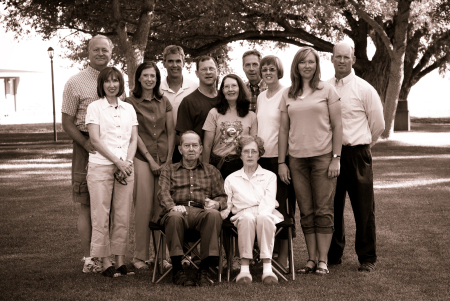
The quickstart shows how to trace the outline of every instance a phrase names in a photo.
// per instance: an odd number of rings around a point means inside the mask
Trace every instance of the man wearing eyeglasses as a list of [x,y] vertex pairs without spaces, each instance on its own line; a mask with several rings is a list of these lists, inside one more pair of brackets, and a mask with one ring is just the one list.
[[259,94],[267,89],[267,85],[261,78],[259,71],[261,58],[261,54],[256,50],[249,50],[244,53],[242,58],[243,62],[243,69],[245,73],[248,80],[249,81],[245,83],[247,88],[251,93],[250,110],[255,112],[257,107],[257,98]]
[[217,88],[218,73],[216,61],[211,56],[200,56],[196,62],[196,75],[199,79],[199,87],[193,92],[183,99],[178,109],[177,118],[177,123],[175,129],[178,135],[189,130],[193,131],[199,135],[203,142],[204,133],[202,129],[203,125],[210,110],[219,103]]
[[219,171],[212,165],[203,163],[199,159],[203,149],[199,135],[193,131],[187,131],[181,135],[179,148],[182,158],[180,162],[165,166],[161,173],[159,183],[161,188],[158,193],[159,200],[163,210],[160,221],[161,225],[164,225],[168,248],[173,268],[173,283],[182,286],[193,286],[194,282],[189,279],[184,272],[181,261],[183,253],[183,242],[185,230],[194,229],[200,232],[201,240],[200,249],[201,261],[196,283],[199,286],[207,286],[211,285],[207,272],[210,266],[217,266],[219,251],[219,237],[222,225],[222,218],[219,211],[227,209],[227,197],[224,190],[224,182]]
[[381,101],[375,89],[367,82],[355,75],[352,67],[355,62],[354,47],[342,42],[334,46],[332,60],[335,70],[335,77],[327,81],[334,85],[341,98],[343,134],[342,140],[343,144],[340,160],[341,167],[337,182],[336,191],[334,199],[334,225],[335,229],[328,255],[328,264],[342,264],[342,257],[345,245],[344,212],[346,193],[348,192],[354,215],[356,227],[355,248],[360,265],[358,270],[362,272],[370,272],[374,270],[377,259],[376,250],[376,236],[372,162],[371,148],[384,130],[384,119]]

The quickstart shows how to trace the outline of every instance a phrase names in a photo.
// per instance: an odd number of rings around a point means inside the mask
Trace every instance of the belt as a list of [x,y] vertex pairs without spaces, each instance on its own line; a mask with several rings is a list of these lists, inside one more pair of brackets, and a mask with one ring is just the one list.
[[211,158],[211,160],[210,160],[213,165],[216,165],[216,168],[220,170],[223,165],[225,162],[229,162],[240,159],[240,158],[241,157],[236,154],[229,154],[225,156],[221,157],[216,155],[211,152],[210,156]]
[[369,145],[367,144],[363,145],[342,145],[342,150],[348,150],[352,149],[359,148],[367,147]]
[[203,209],[204,207],[204,205],[198,202],[194,201],[179,201],[175,204],[177,205],[181,205],[184,206],[200,208]]

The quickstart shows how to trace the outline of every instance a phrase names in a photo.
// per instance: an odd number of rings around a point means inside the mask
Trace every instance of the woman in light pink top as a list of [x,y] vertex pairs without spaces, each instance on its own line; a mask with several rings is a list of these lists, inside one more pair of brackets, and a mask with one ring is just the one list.
[[[337,176],[339,175],[342,140],[341,105],[339,96],[333,86],[320,80],[320,72],[319,57],[316,51],[308,46],[299,50],[294,57],[291,68],[291,88],[284,90],[280,106],[281,116],[278,148],[279,146],[279,175],[282,181],[289,185],[292,175],[292,180],[300,211],[302,229],[305,237],[309,258],[305,266],[296,272],[305,274],[314,273],[322,275],[328,274],[327,257],[334,229],[334,198]],[[283,155],[289,152],[289,168],[285,163]]]

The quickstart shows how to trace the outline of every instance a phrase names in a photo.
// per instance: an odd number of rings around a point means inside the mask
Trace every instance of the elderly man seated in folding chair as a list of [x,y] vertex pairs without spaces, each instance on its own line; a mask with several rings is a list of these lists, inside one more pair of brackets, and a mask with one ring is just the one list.
[[160,224],[164,226],[167,239],[167,243],[173,267],[173,283],[184,286],[193,286],[194,282],[189,279],[184,272],[182,266],[183,245],[185,230],[194,229],[200,232],[200,254],[201,258],[200,269],[197,275],[197,286],[207,286],[211,284],[207,272],[210,266],[217,266],[219,251],[219,238],[222,225],[222,218],[219,210],[227,208],[226,197],[224,190],[224,183],[220,173],[214,166],[203,163],[199,158],[202,152],[202,147],[199,135],[192,131],[187,131],[181,135],[179,150],[183,159],[178,163],[167,165],[162,170],[159,181],[160,187],[158,195],[163,211],[161,215]]
[[253,248],[256,233],[261,258],[263,262],[263,271],[262,280],[264,284],[276,284],[279,280],[272,270],[271,261],[273,251],[276,228],[276,224],[283,221],[283,215],[275,209],[278,205],[276,198],[277,176],[272,172],[265,169],[258,165],[258,160],[264,153],[264,143],[261,138],[253,136],[242,136],[238,141],[236,148],[238,154],[243,162],[243,168],[229,175],[225,181],[225,191],[228,196],[227,209],[222,212],[224,217],[229,209],[234,214],[229,220],[234,223],[238,231],[238,245],[241,258],[241,270],[236,279],[237,283],[244,284],[252,283],[252,277],[249,271],[249,263],[253,256]]

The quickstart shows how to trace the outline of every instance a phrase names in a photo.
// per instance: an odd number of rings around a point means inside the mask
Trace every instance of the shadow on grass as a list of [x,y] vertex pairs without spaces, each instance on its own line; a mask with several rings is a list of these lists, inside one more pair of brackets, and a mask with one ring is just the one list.
[[[320,300],[412,300],[446,299],[449,293],[450,274],[447,268],[450,264],[448,244],[449,238],[448,227],[450,184],[444,180],[450,178],[448,148],[413,147],[394,143],[385,142],[373,147],[377,229],[377,244],[378,264],[375,273],[363,274],[356,272],[358,264],[354,249],[355,226],[349,199],[345,211],[347,243],[342,265],[330,266],[330,275],[323,277],[312,275],[297,275],[295,281],[281,282],[277,286],[266,287],[261,284],[260,266],[252,270],[255,282],[247,287],[239,286],[234,283],[222,283],[210,288],[184,288],[171,285],[171,274],[161,284],[155,285],[151,283],[151,271],[137,271],[136,275],[107,280],[99,274],[82,274],[81,252],[76,227],[78,208],[71,200],[70,177],[71,150],[67,148],[49,148],[22,150],[0,150],[0,179],[1,203],[0,218],[2,225],[0,251],[0,263],[5,276],[0,283],[0,290],[5,300],[20,299],[36,300],[43,299],[123,300],[134,299],[157,300],[299,300],[303,299]],[[302,266],[308,258],[302,236],[298,230],[299,235],[294,242],[296,268]],[[131,260],[134,249],[134,226],[132,222],[129,241],[130,245],[127,260]],[[299,230],[299,214],[297,209],[296,223]]]

